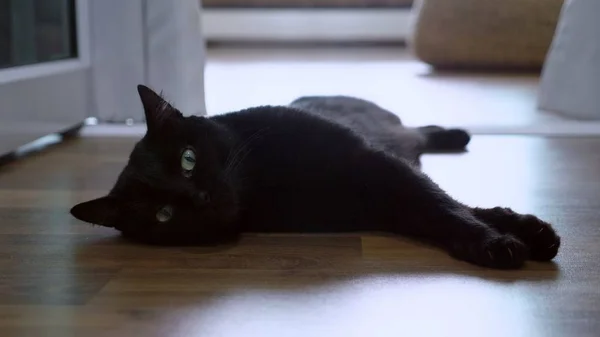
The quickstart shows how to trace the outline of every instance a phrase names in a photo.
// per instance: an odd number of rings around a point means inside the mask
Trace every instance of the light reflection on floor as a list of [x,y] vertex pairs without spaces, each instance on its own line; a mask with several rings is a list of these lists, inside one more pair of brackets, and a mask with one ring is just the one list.
[[544,336],[544,329],[531,319],[536,315],[535,309],[529,301],[527,292],[523,292],[511,283],[501,284],[460,276],[421,277],[409,276],[383,276],[358,279],[321,288],[309,289],[304,293],[293,293],[270,291],[248,291],[224,296],[210,305],[198,311],[191,307],[177,316],[178,335],[199,336],[238,336],[242,335],[263,336],[456,336],[458,332],[463,336]]

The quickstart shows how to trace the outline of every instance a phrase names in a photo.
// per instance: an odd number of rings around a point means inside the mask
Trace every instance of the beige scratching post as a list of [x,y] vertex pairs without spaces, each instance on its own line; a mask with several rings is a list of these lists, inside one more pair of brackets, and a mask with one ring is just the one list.
[[412,35],[410,39],[410,45],[417,58],[437,68],[486,68],[540,70],[543,64],[555,31],[563,0],[417,0],[413,9]]

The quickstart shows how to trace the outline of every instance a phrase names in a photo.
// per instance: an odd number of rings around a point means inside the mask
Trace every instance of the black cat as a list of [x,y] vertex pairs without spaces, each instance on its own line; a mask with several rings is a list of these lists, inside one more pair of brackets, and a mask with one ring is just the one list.
[[528,259],[545,261],[555,258],[561,241],[550,225],[531,215],[521,215],[504,208],[484,209],[467,207],[448,195],[418,169],[418,156],[425,151],[460,150],[469,142],[469,135],[461,130],[447,130],[434,126],[412,129],[403,127],[395,115],[369,102],[349,97],[308,97],[299,99],[288,106],[263,106],[208,118],[195,116],[186,117],[146,86],[137,86],[146,115],[148,132],[137,144],[115,185],[107,196],[76,205],[70,213],[80,220],[117,229],[126,237],[147,243],[176,245],[217,243],[234,240],[243,232],[386,232],[409,236],[440,246],[455,257],[478,265],[496,268],[519,268]]

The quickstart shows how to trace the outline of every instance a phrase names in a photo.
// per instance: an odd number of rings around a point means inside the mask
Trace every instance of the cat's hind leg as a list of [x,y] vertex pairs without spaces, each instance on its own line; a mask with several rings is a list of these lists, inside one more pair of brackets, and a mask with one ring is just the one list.
[[557,255],[561,242],[560,238],[550,224],[530,214],[519,214],[508,208],[497,207],[492,209],[478,208],[472,208],[472,214],[493,227],[501,233],[510,234],[514,235],[527,245],[530,259],[540,261],[547,261],[551,260]]
[[439,126],[429,125],[430,126],[417,127],[416,130],[425,137],[425,141],[424,152],[428,153],[437,152],[460,151],[464,151],[471,139],[470,135],[466,130],[453,128],[451,129],[447,129]]

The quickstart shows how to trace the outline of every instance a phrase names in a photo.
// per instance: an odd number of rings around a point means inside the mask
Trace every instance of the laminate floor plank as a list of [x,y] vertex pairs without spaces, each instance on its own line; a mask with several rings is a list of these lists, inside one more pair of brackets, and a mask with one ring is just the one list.
[[25,336],[329,336],[597,336],[600,325],[600,138],[546,138],[475,136],[467,153],[455,155],[426,155],[423,169],[453,196],[466,203],[481,206],[508,206],[522,212],[535,214],[554,224],[562,238],[562,248],[553,263],[527,263],[524,269],[516,271],[488,270],[452,259],[443,252],[407,239],[375,234],[298,235],[248,234],[236,245],[213,247],[152,247],[126,242],[113,230],[79,223],[67,213],[73,204],[108,192],[136,139],[91,137],[72,140],[0,167],[0,337]]

